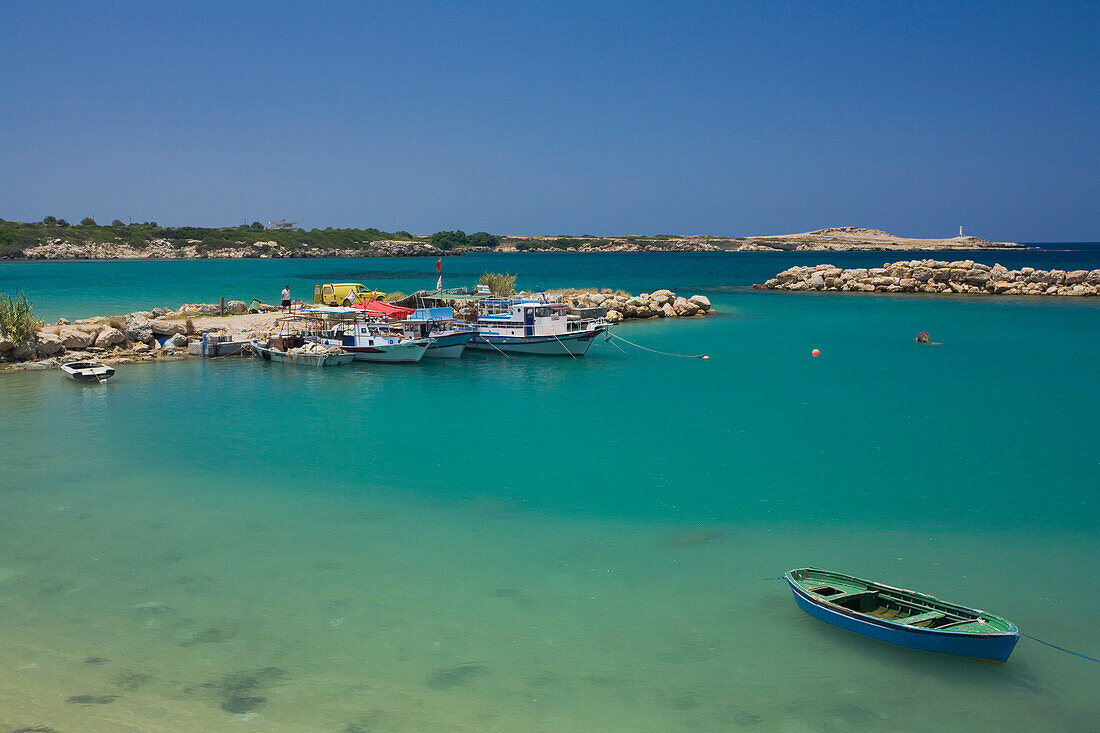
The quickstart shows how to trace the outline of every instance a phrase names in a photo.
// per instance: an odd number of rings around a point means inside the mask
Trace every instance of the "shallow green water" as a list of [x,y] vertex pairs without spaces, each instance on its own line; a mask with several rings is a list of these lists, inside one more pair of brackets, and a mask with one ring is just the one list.
[[[1100,643],[1091,615],[1100,595],[1095,565],[1099,518],[1097,433],[1100,306],[1092,301],[804,295],[747,291],[724,274],[710,290],[718,318],[623,325],[616,332],[638,343],[711,360],[664,358],[599,342],[583,361],[481,355],[411,367],[363,364],[325,372],[240,360],[123,366],[106,387],[80,387],[51,372],[7,374],[0,377],[0,603],[0,730],[43,725],[63,730],[802,730],[1087,729],[1095,719],[1096,665],[1022,639],[1009,663],[998,666],[892,648],[821,624],[799,611],[776,575],[812,563],[918,589],[1009,616],[1026,632],[1096,656]],[[617,282],[705,281],[707,273],[637,267]],[[943,345],[914,344],[923,329]]]

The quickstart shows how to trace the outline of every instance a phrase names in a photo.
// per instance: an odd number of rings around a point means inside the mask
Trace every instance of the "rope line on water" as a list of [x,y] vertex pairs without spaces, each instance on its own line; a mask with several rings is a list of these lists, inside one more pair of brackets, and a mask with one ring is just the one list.
[[485,342],[491,346],[499,353],[507,358],[510,358],[506,353],[501,350],[487,338],[484,338]]
[[679,354],[661,351],[637,344],[609,331],[605,333],[606,340],[617,339],[637,348],[657,354],[674,357],[700,359],[709,359],[709,356],[700,354],[695,355]]
[[551,334],[554,338],[562,347],[568,355],[569,354],[575,360],[577,359],[576,355],[571,352],[559,338],[555,334]]
[[1073,651],[1045,641],[1029,634],[1021,633],[1021,635],[1045,645],[1064,652],[1093,662],[1100,663],[1100,659],[1087,655]]

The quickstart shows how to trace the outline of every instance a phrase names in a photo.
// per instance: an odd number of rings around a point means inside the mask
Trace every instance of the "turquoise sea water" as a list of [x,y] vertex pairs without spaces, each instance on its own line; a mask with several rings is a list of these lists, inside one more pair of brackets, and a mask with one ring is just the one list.
[[[721,315],[706,319],[628,324],[616,329],[624,338],[671,352],[711,355],[709,360],[669,358],[598,342],[585,359],[511,358],[482,354],[410,367],[364,364],[323,372],[239,359],[121,366],[110,385],[87,389],[47,372],[0,374],[0,730],[47,725],[59,731],[684,730],[1085,730],[1096,723],[1097,665],[1022,639],[1009,664],[996,665],[895,649],[819,623],[799,611],[777,575],[808,563],[851,572],[1007,615],[1026,632],[1097,657],[1100,638],[1091,616],[1100,596],[1095,564],[1100,516],[1097,437],[1100,303],[1095,300],[764,293],[745,287],[795,263],[882,264],[884,254],[794,253],[787,255],[504,255],[447,259],[457,285],[485,270],[517,270],[526,286],[586,285],[708,293]],[[0,290],[24,289],[48,318],[275,293],[287,282],[304,295],[313,280],[358,280],[408,292],[434,277],[434,260],[0,264]],[[1048,267],[1100,267],[1100,248],[992,254],[975,259]],[[923,329],[941,346],[913,343]]]

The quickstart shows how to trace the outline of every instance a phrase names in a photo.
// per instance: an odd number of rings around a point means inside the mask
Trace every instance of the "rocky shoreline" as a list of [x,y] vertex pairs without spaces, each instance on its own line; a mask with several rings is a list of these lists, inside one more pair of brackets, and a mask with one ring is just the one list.
[[212,248],[195,239],[172,241],[163,238],[147,240],[140,247],[124,242],[77,242],[55,237],[23,250],[14,260],[260,259],[309,258],[416,257],[460,256],[469,253],[559,252],[578,253],[737,252],[821,251],[899,251],[1016,249],[1025,246],[1014,242],[992,242],[972,235],[943,239],[916,239],[897,237],[881,230],[856,227],[833,227],[799,234],[738,237],[685,236],[681,237],[600,237],[502,236],[497,247],[466,247],[444,250],[420,240],[379,240],[354,248],[339,248],[288,246],[275,241],[233,242],[228,246]]
[[753,285],[756,289],[798,291],[973,294],[1036,296],[1071,296],[1080,297],[1100,295],[1100,269],[1067,271],[1061,270],[1041,270],[1030,267],[1011,270],[999,264],[988,265],[968,260],[950,262],[926,259],[886,263],[880,268],[864,268],[842,269],[829,264],[789,268],[763,283]]
[[[73,361],[96,361],[104,363],[122,363],[189,357],[188,344],[202,340],[203,333],[226,335],[235,341],[265,337],[277,331],[277,320],[286,314],[277,306],[263,305],[250,313],[244,301],[234,300],[226,303],[224,312],[219,304],[184,304],[175,310],[164,308],[133,312],[123,316],[92,317],[72,321],[62,318],[54,324],[39,327],[33,340],[17,343],[0,335],[0,362],[26,369],[58,368],[61,364]],[[715,313],[708,298],[700,295],[684,298],[666,289],[634,296],[622,291],[578,290],[551,291],[548,295],[579,313],[588,309],[605,309],[607,322],[616,323],[626,320],[701,317]],[[469,302],[453,302],[458,317],[476,316],[476,304],[471,312]]]
[[99,260],[224,259],[348,258],[371,257],[415,257],[452,256],[463,252],[445,251],[424,242],[400,240],[383,240],[372,242],[364,248],[349,249],[288,247],[275,241],[262,241],[248,244],[242,243],[235,247],[210,250],[202,248],[200,240],[188,240],[184,246],[178,246],[166,239],[151,239],[143,248],[124,243],[84,242],[80,244],[61,239],[52,239],[24,250],[19,260]]
[[497,251],[627,252],[769,252],[792,251],[911,251],[950,250],[1019,249],[1026,246],[1015,242],[996,242],[969,235],[961,235],[951,238],[906,238],[893,235],[881,230],[858,227],[833,227],[797,234],[736,237],[717,237],[695,236],[650,238],[644,237],[626,237],[612,238],[582,237],[504,236]]

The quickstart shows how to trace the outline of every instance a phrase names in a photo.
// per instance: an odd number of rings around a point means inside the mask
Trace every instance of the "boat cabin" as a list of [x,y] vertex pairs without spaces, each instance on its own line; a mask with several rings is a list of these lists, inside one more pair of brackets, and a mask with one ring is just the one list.
[[573,330],[566,305],[559,303],[546,303],[530,300],[510,301],[486,300],[483,305],[484,312],[479,317],[477,323],[480,331],[505,336],[548,336],[565,334]]

